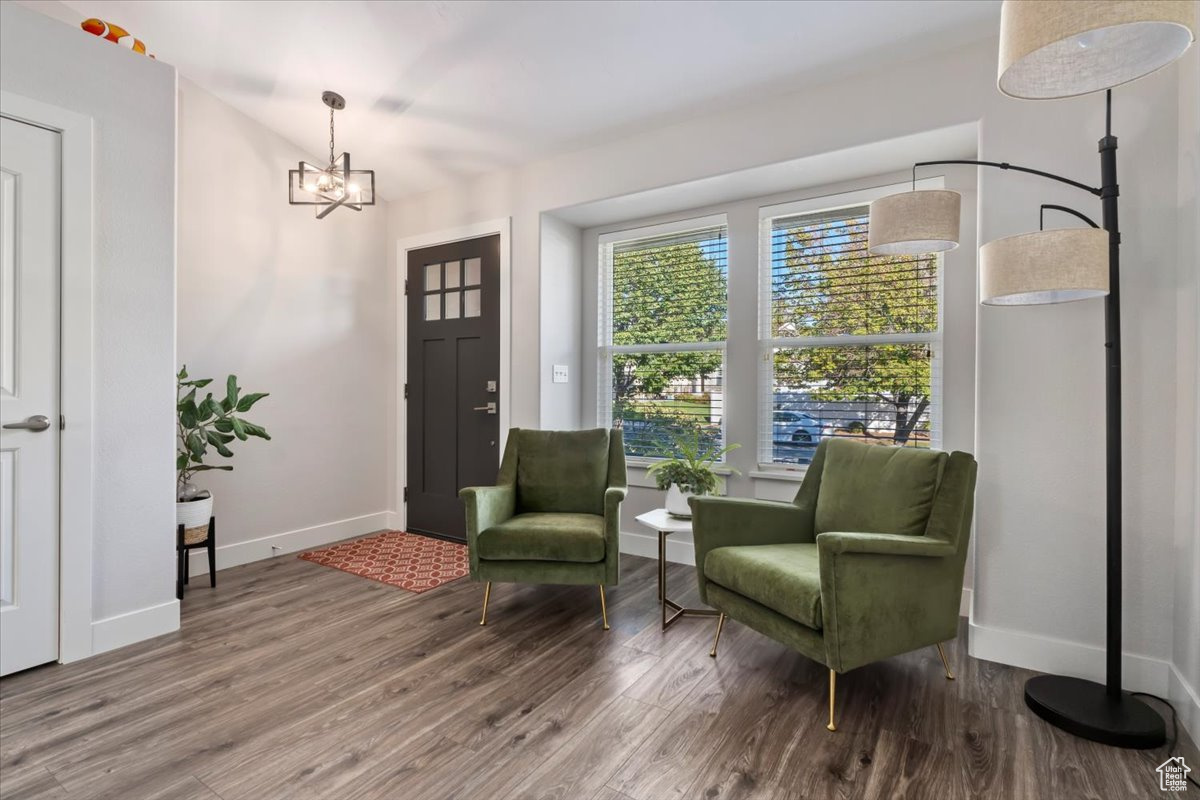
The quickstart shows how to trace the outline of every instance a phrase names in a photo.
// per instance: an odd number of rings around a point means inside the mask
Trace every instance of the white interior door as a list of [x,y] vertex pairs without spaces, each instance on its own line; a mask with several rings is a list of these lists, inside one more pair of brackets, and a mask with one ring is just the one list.
[[2,675],[58,659],[59,638],[59,424],[60,134],[6,118],[0,120],[0,403],[0,671]]

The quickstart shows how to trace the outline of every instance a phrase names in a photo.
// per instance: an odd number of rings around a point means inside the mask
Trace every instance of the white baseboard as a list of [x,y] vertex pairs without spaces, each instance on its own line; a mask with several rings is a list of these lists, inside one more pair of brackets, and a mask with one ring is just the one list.
[[175,631],[180,628],[180,605],[179,600],[173,599],[168,602],[92,622],[92,655],[94,655]]
[[[658,535],[654,533],[620,531],[620,552],[654,559],[658,559]],[[686,540],[675,537],[667,537],[667,561],[694,566],[695,562],[694,544],[690,539]]]
[[[971,621],[968,652],[971,657],[1042,672],[1083,678],[1100,682],[1105,680],[1105,648],[1077,642],[1004,629],[978,625]],[[1123,688],[1133,691],[1143,691],[1166,697],[1173,667],[1170,662],[1140,654],[1125,652],[1122,657]]]
[[1167,696],[1175,707],[1178,714],[1181,726],[1185,728],[1194,741],[1200,740],[1200,692],[1188,683],[1180,672],[1175,664],[1171,664],[1168,679],[1169,684]]
[[[280,555],[302,551],[333,542],[381,530],[393,529],[398,515],[389,510],[281,533],[241,542],[221,544],[221,530],[218,521],[216,557],[217,571]],[[190,552],[189,576],[204,575],[208,573],[207,552],[198,548]]]

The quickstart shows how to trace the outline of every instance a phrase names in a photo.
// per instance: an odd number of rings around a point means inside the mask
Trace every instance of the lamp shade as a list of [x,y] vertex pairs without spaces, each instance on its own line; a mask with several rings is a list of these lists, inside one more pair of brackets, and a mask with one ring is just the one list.
[[887,196],[871,202],[869,211],[868,248],[870,253],[878,255],[922,254],[949,250],[958,246],[961,196],[958,192],[947,190],[919,190]]
[[981,302],[987,305],[1030,305],[1066,302],[1105,296],[1109,291],[1109,233],[1103,229],[1082,228],[1078,229],[1046,230],[1012,236],[989,242],[980,248],[980,280]]
[[1001,15],[998,87],[1006,95],[1028,99],[1049,99],[1073,96],[1108,89],[1154,72],[1180,57],[1195,38],[1195,7],[1190,0],[1004,0]]

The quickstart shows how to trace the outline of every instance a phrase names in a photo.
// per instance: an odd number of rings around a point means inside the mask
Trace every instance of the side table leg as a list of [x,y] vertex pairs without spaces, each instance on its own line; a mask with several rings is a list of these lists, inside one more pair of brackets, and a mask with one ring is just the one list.
[[186,560],[187,552],[184,546],[184,526],[180,523],[177,528],[177,553],[176,576],[176,593],[177,599],[182,600],[184,593],[184,578],[186,567]]
[[659,530],[659,573],[658,578],[659,598],[662,621],[662,627],[665,631],[667,623],[667,612],[665,594],[666,566],[666,533]]
[[208,540],[207,544],[209,573],[210,575],[210,585],[213,589],[216,585],[215,552],[215,517],[210,517],[208,529]]

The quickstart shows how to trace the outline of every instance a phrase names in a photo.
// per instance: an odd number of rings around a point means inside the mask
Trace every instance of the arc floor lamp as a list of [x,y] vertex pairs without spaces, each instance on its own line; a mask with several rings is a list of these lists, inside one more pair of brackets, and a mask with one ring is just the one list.
[[981,303],[992,305],[1030,305],[1104,297],[1106,378],[1106,684],[1047,674],[1030,679],[1025,685],[1025,703],[1043,719],[1075,735],[1111,745],[1133,748],[1154,748],[1165,742],[1164,720],[1147,705],[1121,689],[1122,456],[1121,451],[1121,345],[1117,158],[1117,140],[1111,130],[1112,88],[1162,69],[1182,55],[1195,39],[1195,6],[1192,0],[1006,0],[1002,5],[998,86],[1003,94],[1022,99],[1055,99],[1102,91],[1106,94],[1106,129],[1099,142],[1100,186],[1095,186],[1047,172],[1002,162],[963,160],[923,162],[914,165],[914,191],[885,197],[870,204],[869,251],[882,254],[925,253],[951,249],[958,244],[960,196],[951,190],[915,191],[916,167],[939,164],[965,164],[1024,172],[1072,186],[1101,199],[1101,224],[1073,208],[1044,204],[1042,210],[1062,211],[1085,222],[1090,227],[1036,231],[983,244],[979,257]]

